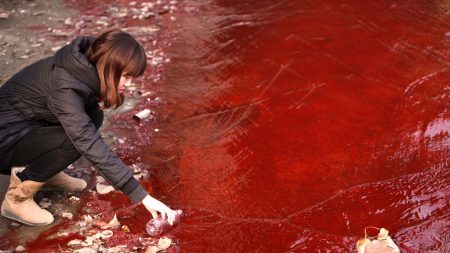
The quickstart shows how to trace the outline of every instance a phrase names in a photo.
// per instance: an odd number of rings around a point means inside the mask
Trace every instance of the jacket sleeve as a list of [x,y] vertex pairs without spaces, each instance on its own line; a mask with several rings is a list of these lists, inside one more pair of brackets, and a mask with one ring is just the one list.
[[96,127],[91,118],[85,111],[84,99],[75,90],[68,88],[62,88],[53,92],[48,99],[48,107],[61,123],[73,145],[81,155],[91,162],[101,175],[115,188],[120,190],[127,195],[135,203],[140,202],[148,193],[133,176],[133,173],[104,142],[99,133],[97,132]]
[[102,110],[100,108],[97,102],[93,107],[89,108],[86,112],[90,118],[92,122],[97,130],[102,126],[104,118],[104,114]]

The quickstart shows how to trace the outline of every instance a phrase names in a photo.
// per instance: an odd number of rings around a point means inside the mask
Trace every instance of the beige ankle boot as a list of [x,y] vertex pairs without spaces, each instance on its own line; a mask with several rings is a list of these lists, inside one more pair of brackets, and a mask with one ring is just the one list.
[[86,188],[87,184],[83,179],[73,177],[61,171],[57,174],[51,178],[47,180],[43,188],[43,190],[51,190],[72,191],[81,191]]
[[1,214],[5,217],[28,225],[35,226],[48,225],[54,221],[53,215],[49,212],[39,207],[33,199],[34,196],[37,192],[44,184],[44,182],[38,182],[27,180],[22,182],[16,175],[16,173],[24,169],[23,167],[14,167],[11,172],[10,184],[1,207]]

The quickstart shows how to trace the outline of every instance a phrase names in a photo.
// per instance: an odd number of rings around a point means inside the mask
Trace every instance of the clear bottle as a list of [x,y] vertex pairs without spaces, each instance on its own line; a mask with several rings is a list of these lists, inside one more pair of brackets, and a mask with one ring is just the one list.
[[174,225],[170,225],[167,219],[162,219],[159,215],[158,218],[149,220],[146,225],[146,229],[147,233],[151,236],[158,236],[164,233],[170,229],[172,227],[180,223],[180,219],[182,214],[182,210],[176,210],[175,213],[175,218],[173,224]]

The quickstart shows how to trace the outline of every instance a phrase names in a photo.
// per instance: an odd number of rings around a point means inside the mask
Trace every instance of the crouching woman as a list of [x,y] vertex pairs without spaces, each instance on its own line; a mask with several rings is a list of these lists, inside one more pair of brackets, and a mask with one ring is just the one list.
[[132,172],[103,141],[98,131],[103,121],[103,113],[98,103],[102,102],[105,108],[120,106],[123,102],[123,86],[134,77],[142,75],[146,67],[146,57],[144,49],[131,35],[118,30],[104,32],[98,37],[81,36],[59,50],[55,55],[38,61],[24,68],[8,80],[0,89],[0,173],[11,175],[8,189],[1,207],[1,214],[5,217],[30,225],[38,226],[52,223],[54,218],[50,212],[40,208],[32,198],[41,187],[46,186],[69,191],[82,191],[86,186],[86,181],[65,174],[63,170],[82,156],[92,163],[98,172],[113,186],[127,195],[133,203],[142,202],[154,218],[159,214],[173,223],[175,212],[161,202],[152,197],[148,193],[133,176]]

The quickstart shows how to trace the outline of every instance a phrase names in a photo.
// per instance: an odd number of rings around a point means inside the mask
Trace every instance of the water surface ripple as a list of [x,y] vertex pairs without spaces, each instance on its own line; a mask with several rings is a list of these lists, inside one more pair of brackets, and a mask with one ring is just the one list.
[[449,210],[450,92],[449,48],[450,44],[450,5],[444,1],[270,1],[266,0],[252,1],[211,0],[190,2],[176,41],[170,51],[172,62],[166,66],[164,96],[166,103],[160,121],[161,133],[146,150],[143,159],[156,165],[155,190],[169,203],[186,210],[187,218],[172,233],[179,239],[182,252],[355,252],[355,242],[361,237],[365,226],[386,227],[404,252],[443,252],[449,248],[450,220]]

